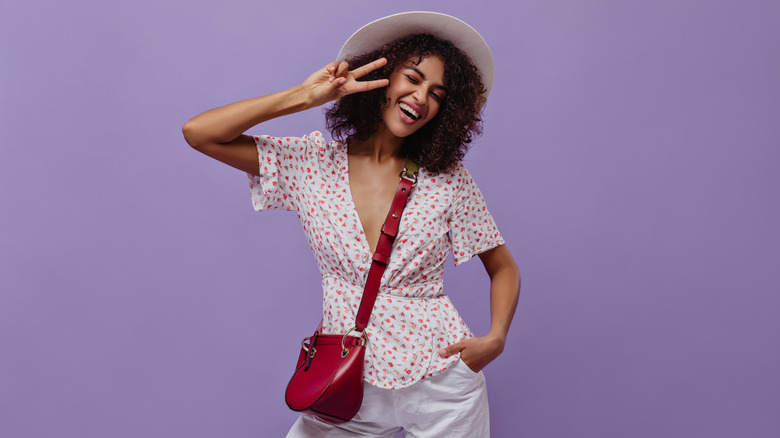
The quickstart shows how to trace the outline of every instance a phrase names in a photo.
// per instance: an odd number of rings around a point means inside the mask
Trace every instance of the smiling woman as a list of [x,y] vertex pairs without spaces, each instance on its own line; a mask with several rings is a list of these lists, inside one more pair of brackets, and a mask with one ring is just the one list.
[[[350,421],[338,425],[307,414],[300,416],[287,437],[354,436],[392,436],[401,431],[405,437],[489,437],[488,407],[485,380],[480,370],[502,353],[520,287],[520,274],[475,182],[461,161],[469,143],[481,128],[480,113],[492,84],[492,58],[481,36],[464,22],[443,14],[416,12],[386,17],[364,27],[348,40],[337,60],[316,71],[300,85],[275,94],[246,100],[208,111],[187,122],[183,128],[185,139],[197,150],[248,173],[255,210],[282,209],[297,211],[323,277],[323,319],[318,334],[347,334],[353,331],[372,260],[380,260],[387,269],[379,282],[378,295],[362,336],[368,339],[363,374],[364,403]],[[445,293],[442,280],[445,260],[451,250],[457,266],[478,254],[490,278],[491,326],[489,333],[476,338],[460,316]],[[300,137],[244,136],[244,131],[264,121],[335,101],[325,116],[335,140],[328,143],[319,131]],[[405,208],[397,223],[398,229],[390,256],[376,250],[381,237],[389,232],[383,225],[400,183],[414,166],[407,162],[420,164]],[[307,369],[315,353],[314,338],[305,350]]]

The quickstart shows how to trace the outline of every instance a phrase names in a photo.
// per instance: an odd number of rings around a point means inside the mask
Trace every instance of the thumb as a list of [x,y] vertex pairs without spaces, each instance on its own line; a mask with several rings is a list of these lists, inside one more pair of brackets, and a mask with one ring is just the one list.
[[460,341],[456,343],[442,349],[438,353],[440,357],[446,358],[451,356],[457,354],[465,348],[464,341]]

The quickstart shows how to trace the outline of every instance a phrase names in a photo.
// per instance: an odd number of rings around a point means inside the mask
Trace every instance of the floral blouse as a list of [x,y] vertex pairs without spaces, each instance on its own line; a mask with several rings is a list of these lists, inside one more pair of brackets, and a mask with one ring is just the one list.
[[[363,379],[379,388],[402,388],[439,373],[456,361],[457,357],[439,358],[439,350],[460,340],[474,336],[444,293],[442,278],[446,257],[452,248],[455,266],[504,242],[477,186],[464,166],[460,163],[452,172],[433,174],[421,169],[403,214],[389,264],[382,278],[380,289],[366,332],[368,340]],[[259,155],[259,176],[249,175],[251,197],[255,210],[284,209],[297,212],[321,273],[324,296],[323,305],[323,332],[328,333],[343,333],[353,327],[372,256],[351,196],[346,143],[337,141],[327,142],[319,131],[300,138],[260,136],[254,137]]]

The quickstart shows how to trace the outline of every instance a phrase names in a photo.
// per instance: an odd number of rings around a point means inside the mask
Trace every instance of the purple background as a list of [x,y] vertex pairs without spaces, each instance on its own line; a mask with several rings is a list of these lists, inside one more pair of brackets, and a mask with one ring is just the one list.
[[[180,136],[181,123],[202,110],[295,85],[335,56],[343,41],[363,23],[390,13],[426,8],[457,15],[478,28],[494,51],[497,78],[486,111],[486,131],[466,159],[523,273],[522,296],[504,355],[487,368],[494,437],[700,437],[780,437],[780,286],[780,171],[780,8],[775,1],[656,1],[387,2],[131,1],[3,2],[0,8],[0,195],[0,434],[3,438],[52,437],[282,437],[296,417],[281,398],[301,340],[317,322],[320,291],[317,271],[294,213],[253,214],[245,176],[191,150]],[[483,335],[489,327],[487,278],[478,260],[447,272],[447,289],[473,330]],[[317,109],[253,128],[252,133],[298,135],[324,128]]]

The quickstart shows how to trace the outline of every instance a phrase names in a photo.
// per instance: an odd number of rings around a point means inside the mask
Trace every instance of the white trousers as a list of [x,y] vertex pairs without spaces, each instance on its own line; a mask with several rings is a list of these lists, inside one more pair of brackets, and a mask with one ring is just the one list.
[[411,386],[400,389],[381,389],[364,382],[364,399],[360,410],[350,422],[339,424],[331,424],[311,415],[302,415],[289,431],[287,438],[349,437],[394,438],[401,430],[403,438],[467,438],[489,438],[489,412],[485,379],[482,372],[475,373],[460,360],[439,375],[421,380]]

